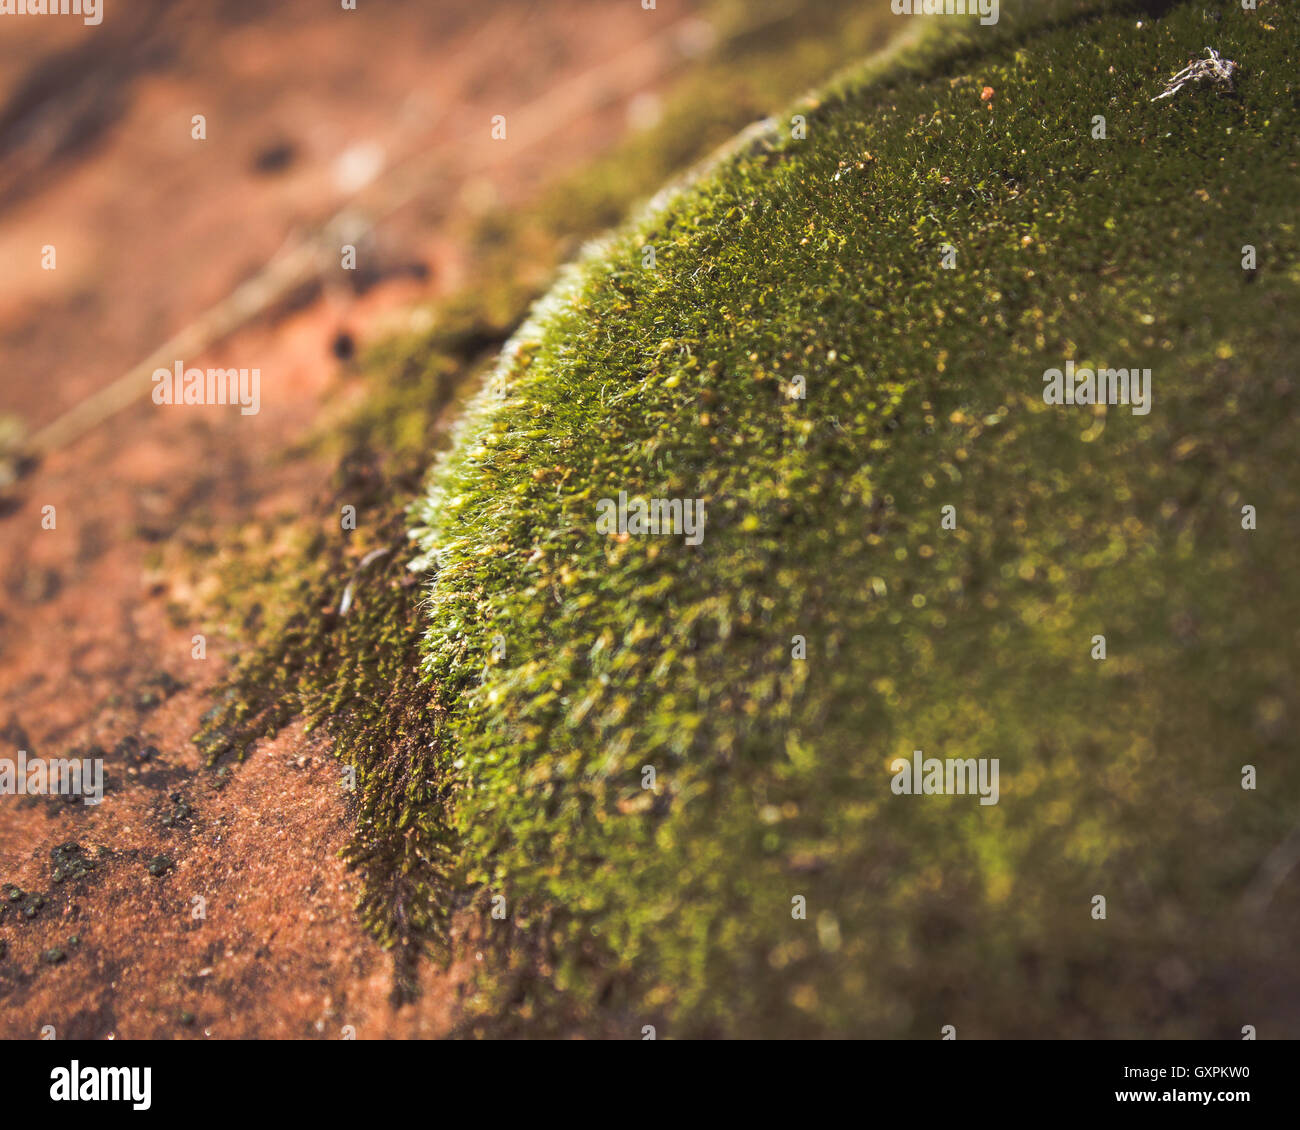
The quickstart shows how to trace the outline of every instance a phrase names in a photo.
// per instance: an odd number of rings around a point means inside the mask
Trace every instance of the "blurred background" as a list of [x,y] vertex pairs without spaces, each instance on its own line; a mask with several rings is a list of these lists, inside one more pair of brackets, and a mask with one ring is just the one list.
[[[351,201],[359,220],[346,234],[370,241],[355,286],[364,289],[381,280],[455,281],[454,234],[444,230],[462,208],[481,208],[527,191],[538,175],[608,144],[627,121],[627,98],[654,88],[674,66],[709,46],[708,24],[686,20],[699,5],[669,0],[647,13],[636,3],[441,0],[435,4],[398,0],[355,10],[304,0],[269,5],[251,0],[109,0],[102,25],[85,27],[79,17],[8,17],[0,28],[0,343],[6,360],[0,408],[35,433],[127,371],[259,273],[288,240],[309,238]],[[488,124],[494,114],[519,115],[514,140],[492,147]],[[57,269],[42,269],[45,246],[57,249]],[[206,140],[192,138],[192,119],[205,118]],[[334,295],[335,317],[353,297]],[[311,279],[290,296],[302,303]]]

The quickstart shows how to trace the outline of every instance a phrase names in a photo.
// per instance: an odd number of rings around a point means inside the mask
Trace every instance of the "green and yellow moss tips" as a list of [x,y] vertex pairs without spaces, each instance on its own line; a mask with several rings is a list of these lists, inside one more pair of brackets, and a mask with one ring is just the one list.
[[[1238,911],[1238,898],[1295,821],[1285,799],[1300,783],[1284,721],[1299,709],[1292,671],[1300,587],[1290,566],[1298,498],[1292,467],[1296,277],[1295,12],[1277,5],[1214,25],[1215,48],[1250,69],[1233,98],[1207,91],[1153,106],[1164,79],[1205,46],[1201,5],[1042,7],[986,36],[946,31],[921,68],[840,84],[808,112],[808,137],[755,143],[589,256],[519,334],[415,513],[430,575],[424,666],[441,712],[457,876],[514,909],[478,1008],[482,1025],[684,1034],[933,1036],[945,1022],[998,1036],[1202,1035],[1236,1030],[1240,1010],[1277,1008],[1224,968],[1284,977],[1300,906],[1277,898],[1264,920]],[[1042,401],[1042,372],[1069,360],[1154,369],[1153,412],[1053,408]],[[914,751],[1002,761],[1001,803],[892,795],[889,765]],[[708,501],[705,544],[596,534],[595,504],[618,493]],[[1245,762],[1268,767],[1269,791],[1240,788]],[[1242,528],[1244,503],[1273,515],[1269,530]],[[1089,918],[1096,894],[1109,895],[1110,919]],[[1089,656],[1097,632],[1111,645],[1106,661]],[[1093,113],[1107,116],[1107,142],[1092,136]],[[1268,267],[1242,270],[1243,243]]]

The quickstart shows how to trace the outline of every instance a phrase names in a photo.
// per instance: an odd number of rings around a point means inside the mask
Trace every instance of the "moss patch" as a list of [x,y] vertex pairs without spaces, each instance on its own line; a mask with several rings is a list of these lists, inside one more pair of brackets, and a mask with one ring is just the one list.
[[[1294,438],[1297,268],[1296,14],[1276,3],[1206,22],[1203,3],[1099,4],[1007,12],[993,31],[946,20],[923,66],[844,82],[807,109],[808,140],[770,135],[588,257],[518,339],[417,511],[429,580],[425,657],[435,729],[429,764],[443,803],[412,818],[452,847],[450,885],[474,891],[494,951],[475,1006],[485,1027],[685,1034],[935,1036],[949,1023],[965,1036],[1235,1036],[1285,979],[1297,900],[1270,886],[1268,857],[1292,830],[1300,767],[1286,753],[1297,710]],[[892,794],[890,764],[918,748],[928,756],[1000,759],[1001,803]],[[1067,363],[1152,369],[1152,412],[1045,405],[1042,374]],[[627,495],[705,500],[705,541],[599,533],[597,502]],[[1202,88],[1150,102],[1207,40],[1245,69],[1235,96]],[[1244,764],[1256,766],[1259,789],[1242,789]]]
[[[430,329],[395,337],[371,350],[359,366],[367,383],[364,400],[312,442],[337,461],[337,472],[303,513],[245,527],[225,544],[196,547],[194,567],[220,578],[210,613],[241,645],[239,659],[195,737],[214,768],[213,787],[224,785],[232,763],[298,716],[330,733],[339,759],[356,770],[357,831],[347,854],[364,878],[360,913],[379,938],[412,960],[424,943],[444,938],[447,918],[462,899],[463,884],[452,874],[461,848],[446,818],[455,784],[442,758],[444,709],[420,667],[424,594],[411,570],[406,510],[419,497],[425,470],[444,444],[443,425],[488,362],[578,245],[625,215],[630,207],[753,118],[771,111],[836,68],[880,45],[894,29],[889,13],[841,0],[819,4],[812,15],[796,18],[783,0],[721,0],[710,7],[717,40],[665,94],[660,124],[628,138],[615,152],[553,185],[534,205],[489,213],[474,222],[467,286],[431,309]],[[342,532],[338,515],[345,504],[358,514],[356,531]]]

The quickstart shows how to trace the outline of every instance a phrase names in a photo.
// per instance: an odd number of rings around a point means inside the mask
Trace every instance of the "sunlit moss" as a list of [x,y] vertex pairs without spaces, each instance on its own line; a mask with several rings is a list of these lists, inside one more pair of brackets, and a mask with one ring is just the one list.
[[[1296,713],[1293,465],[1297,150],[1290,71],[1297,20],[1278,4],[1214,25],[1216,47],[1251,67],[1235,98],[1202,89],[1153,105],[1163,79],[1204,48],[1203,7],[1189,2],[1154,16],[1142,4],[1038,5],[987,33],[948,24],[911,67],[847,78],[806,106],[808,140],[757,134],[717,170],[591,253],[521,333],[417,509],[429,585],[424,663],[439,711],[456,886],[476,890],[492,957],[473,1011],[490,1031],[527,1025],[634,1035],[648,1022],[667,1034],[935,1036],[944,1022],[993,1035],[1229,1035],[1269,998],[1216,969],[1282,967],[1296,903],[1275,899],[1272,928],[1234,908],[1294,819],[1283,798],[1300,782],[1280,722]],[[1154,411],[1047,408],[1041,373],[1069,359],[1154,368]],[[612,540],[595,531],[595,500],[618,493],[708,500],[708,536],[697,550],[671,539]],[[919,747],[934,755],[1001,759],[1004,795],[992,810],[963,797],[895,798],[887,764]],[[1240,788],[1246,762],[1268,767],[1269,789]],[[1269,525],[1243,531],[1239,506],[1253,499]],[[503,894],[510,920],[489,923],[488,904]],[[1261,268],[1242,271],[1242,243],[1255,245]],[[1091,137],[1092,114],[1107,115],[1108,141]],[[1107,659],[1090,658],[1093,634],[1107,636]],[[1105,923],[1089,915],[1096,894],[1111,906]],[[808,638],[807,660],[790,658],[795,634]]]
[[[882,44],[892,30],[888,12],[864,9],[854,0],[829,0],[795,19],[784,0],[721,1],[709,9],[717,41],[666,87],[660,124],[632,136],[605,157],[568,175],[533,204],[494,211],[473,222],[465,287],[434,306],[428,328],[383,341],[362,360],[367,395],[340,423],[332,418],[312,445],[338,462],[337,471],[301,512],[247,525],[218,547],[203,547],[196,564],[220,577],[211,613],[239,643],[237,662],[195,738],[214,768],[215,788],[229,780],[230,765],[295,718],[329,733],[337,757],[355,771],[356,832],[346,854],[363,878],[360,910],[367,926],[399,952],[401,974],[425,943],[444,941],[450,914],[467,899],[465,862],[446,816],[457,784],[441,706],[420,669],[423,594],[412,571],[405,509],[419,496],[422,476],[443,442],[446,419],[558,268],[576,249],[756,116],[771,111],[833,70]],[[539,470],[537,483],[571,475],[577,468],[558,457]],[[363,516],[355,533],[340,535],[337,513],[347,503]],[[491,553],[492,547],[466,545],[466,554]],[[339,611],[349,589],[353,595],[345,615]]]

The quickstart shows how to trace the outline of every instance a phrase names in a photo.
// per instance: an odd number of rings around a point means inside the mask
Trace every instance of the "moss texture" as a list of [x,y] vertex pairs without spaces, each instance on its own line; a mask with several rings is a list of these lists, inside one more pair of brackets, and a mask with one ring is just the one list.
[[[204,547],[198,567],[220,578],[210,616],[239,642],[239,659],[195,736],[221,785],[250,748],[296,718],[329,733],[338,758],[356,770],[357,829],[348,856],[364,878],[360,912],[383,943],[396,946],[403,971],[428,943],[444,955],[448,916],[471,898],[456,871],[460,843],[446,816],[454,784],[442,756],[444,708],[420,667],[424,594],[413,571],[406,515],[432,458],[445,444],[445,421],[566,258],[663,183],[746,124],[855,58],[879,47],[894,30],[889,13],[841,0],[819,4],[812,14],[799,14],[782,0],[718,0],[709,11],[717,43],[669,87],[659,124],[632,136],[606,157],[568,176],[528,207],[493,212],[474,221],[466,286],[431,309],[430,329],[393,338],[371,350],[359,367],[366,382],[365,398],[341,420],[326,423],[314,443],[338,462],[337,472],[304,511],[242,528],[223,544]],[[344,504],[357,508],[357,530],[342,533],[338,517]]]
[[[1297,583],[1294,459],[1297,268],[1296,13],[1276,3],[1207,13],[1200,3],[1004,6],[996,29],[949,20],[912,60],[842,81],[806,108],[808,139],[773,131],[588,255],[516,337],[416,513],[427,573],[428,792],[402,798],[417,839],[448,846],[447,885],[474,896],[492,956],[473,1006],[484,1030],[763,1035],[973,1036],[1235,1036],[1284,984],[1297,902],[1273,881],[1278,849],[1294,829]],[[1067,363],[1152,369],[1152,412],[1044,405],[1042,373]],[[890,764],[919,748],[929,756],[1000,759],[1001,801],[893,795]],[[628,495],[705,500],[705,541],[600,534],[597,501]],[[1207,42],[1244,67],[1235,95],[1202,87],[1150,101]],[[1258,530],[1243,529],[1244,505],[1258,508]]]

